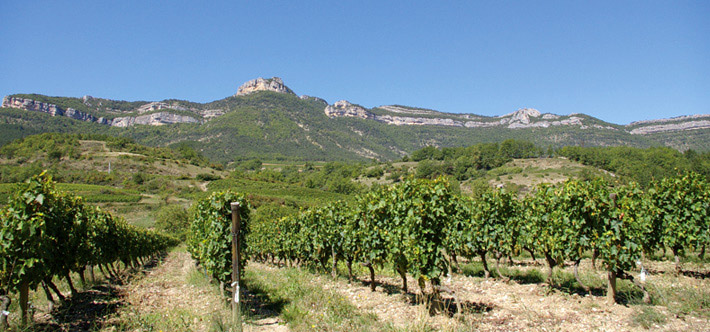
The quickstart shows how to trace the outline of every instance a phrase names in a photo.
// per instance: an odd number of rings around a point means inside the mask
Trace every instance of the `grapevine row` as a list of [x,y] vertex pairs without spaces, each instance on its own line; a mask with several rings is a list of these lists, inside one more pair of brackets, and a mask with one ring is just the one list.
[[[77,293],[70,278],[70,272],[77,272],[83,281],[86,268],[93,274],[93,266],[98,266],[105,274],[116,276],[118,272],[116,263],[121,262],[126,266],[134,266],[153,254],[176,244],[176,239],[130,225],[120,218],[116,218],[96,207],[85,205],[81,198],[56,190],[51,178],[43,173],[21,185],[7,206],[0,210],[0,296],[3,302],[2,312],[7,313],[11,293],[19,293],[23,324],[27,319],[27,309],[28,291],[41,285],[49,301],[53,305],[52,289],[61,301],[64,297],[53,283],[53,277],[65,278],[73,294]],[[7,315],[4,314],[0,323],[7,326]]]
[[[487,276],[489,272],[487,256],[502,257],[515,255],[524,250],[544,257],[549,267],[548,282],[552,282],[552,269],[568,261],[575,263],[575,277],[582,255],[587,252],[593,253],[593,262],[600,261],[608,273],[609,299],[616,301],[616,282],[618,278],[629,279],[643,288],[629,273],[645,253],[649,254],[666,247],[672,250],[677,259],[689,249],[702,249],[710,243],[710,186],[702,176],[691,173],[659,181],[645,193],[635,184],[613,187],[601,180],[589,181],[569,180],[557,186],[540,185],[534,193],[520,200],[502,190],[492,190],[473,198],[454,195],[446,180],[408,180],[394,186],[377,188],[357,198],[353,205],[341,202],[305,210],[296,215],[253,225],[248,240],[252,256],[258,259],[270,258],[305,264],[320,265],[324,270],[331,261],[333,274],[338,260],[345,260],[352,278],[352,264],[358,262],[369,268],[372,280],[370,284],[373,290],[375,285],[373,265],[391,264],[403,278],[403,287],[406,292],[406,274],[412,274],[422,287],[425,280],[430,280],[436,294],[442,275],[450,272],[458,257],[481,258]],[[589,289],[576,277],[581,286]]]
[[[232,266],[232,238],[231,233],[232,217],[231,202],[240,203],[240,220],[243,225],[239,234],[239,241],[242,253],[247,247],[245,239],[249,231],[248,227],[250,207],[244,195],[227,191],[225,192],[217,192],[204,199],[197,202],[193,207],[189,235],[187,240],[188,250],[193,258],[204,270],[207,275],[215,279],[221,283],[221,290],[231,280]],[[247,255],[240,255],[240,273],[243,273]]]

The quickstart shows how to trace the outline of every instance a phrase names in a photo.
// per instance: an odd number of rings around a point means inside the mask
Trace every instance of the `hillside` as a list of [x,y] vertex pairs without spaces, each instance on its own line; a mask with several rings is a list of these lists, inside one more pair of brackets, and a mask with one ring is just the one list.
[[81,98],[54,97],[32,94],[18,94],[5,97],[0,112],[0,144],[6,144],[14,139],[44,132],[99,133],[135,139],[139,143],[155,146],[168,146],[184,142],[215,161],[224,163],[255,158],[270,160],[363,160],[367,159],[394,160],[425,146],[464,146],[485,142],[497,142],[507,139],[533,140],[538,146],[633,146],[638,147],[667,146],[682,150],[692,149],[703,151],[710,149],[707,138],[710,134],[710,115],[698,115],[671,119],[635,122],[625,126],[608,123],[585,114],[556,115],[525,108],[502,116],[490,117],[471,114],[458,114],[398,105],[386,105],[370,109],[342,100],[331,105],[318,97],[298,96],[278,78],[253,80],[244,84],[234,96],[207,103],[197,103],[173,99],[156,102],[125,102],[85,96]]

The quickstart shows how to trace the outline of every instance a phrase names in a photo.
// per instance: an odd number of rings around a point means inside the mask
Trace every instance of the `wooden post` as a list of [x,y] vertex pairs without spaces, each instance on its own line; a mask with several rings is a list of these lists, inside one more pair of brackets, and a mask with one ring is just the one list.
[[29,281],[22,281],[20,285],[20,292],[19,296],[21,312],[21,322],[23,327],[27,325],[28,321],[28,301],[29,285]]
[[240,311],[240,272],[239,267],[240,251],[239,240],[240,224],[241,222],[239,213],[240,203],[238,202],[233,202],[230,204],[232,213],[232,274],[233,298],[232,308],[233,318],[238,332],[242,332],[242,327]]

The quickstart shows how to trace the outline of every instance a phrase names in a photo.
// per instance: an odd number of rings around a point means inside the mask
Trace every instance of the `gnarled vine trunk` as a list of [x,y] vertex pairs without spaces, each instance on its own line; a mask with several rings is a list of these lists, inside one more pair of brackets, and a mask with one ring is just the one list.
[[578,268],[580,264],[581,260],[581,258],[577,258],[579,259],[575,260],[574,267],[574,275],[577,282],[585,291],[587,293],[591,295],[591,291],[589,287],[584,284],[581,280],[578,273]]
[[616,303],[617,291],[617,274],[615,270],[609,270],[608,273],[608,281],[607,300],[610,304],[614,304]]
[[402,289],[404,293],[406,293],[408,292],[407,281],[406,271],[404,270],[401,267],[397,269],[397,271],[400,275],[402,279]]
[[45,282],[43,281],[41,285],[45,293],[45,296],[48,302],[48,312],[50,312],[50,313],[54,310],[55,306],[55,301],[53,296],[49,288]]
[[347,260],[348,276],[348,282],[351,283],[352,283],[353,276],[352,267],[353,260],[352,258],[348,258]]
[[545,252],[545,258],[548,264],[549,269],[548,272],[548,276],[547,280],[548,284],[552,286],[553,284],[553,270],[554,268],[558,263],[549,253]]
[[483,266],[484,270],[484,276],[486,279],[489,278],[490,274],[490,271],[487,263],[486,256],[486,252],[484,251],[479,251],[479,255],[482,261]]

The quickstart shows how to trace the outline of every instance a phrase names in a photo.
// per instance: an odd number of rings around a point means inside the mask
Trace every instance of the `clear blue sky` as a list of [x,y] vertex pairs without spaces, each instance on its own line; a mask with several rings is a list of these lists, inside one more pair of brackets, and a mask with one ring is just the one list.
[[451,112],[501,115],[525,106],[556,114],[585,113],[620,125],[631,121],[710,112],[710,1],[459,1],[321,1],[26,1],[4,0],[0,2],[0,94],[29,93],[79,97],[85,95],[125,100],[158,100],[174,98],[207,103],[234,94],[240,84],[252,78],[279,76],[297,93],[321,97],[332,103],[342,98],[369,107],[388,104],[402,104]]

